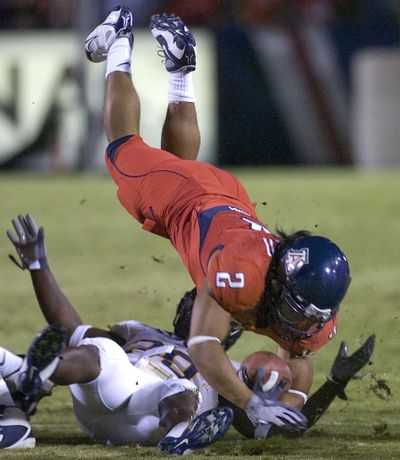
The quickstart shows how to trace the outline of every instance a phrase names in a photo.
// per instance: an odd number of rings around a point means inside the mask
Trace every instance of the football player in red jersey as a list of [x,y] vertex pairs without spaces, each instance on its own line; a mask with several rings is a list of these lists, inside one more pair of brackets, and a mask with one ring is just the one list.
[[[179,253],[197,288],[197,294],[193,310],[188,348],[197,368],[218,393],[245,411],[256,426],[266,425],[271,411],[271,400],[249,390],[238,378],[221,345],[229,329],[232,317],[249,330],[271,337],[279,346],[278,354],[301,371],[297,394],[290,394],[284,402],[300,410],[312,383],[313,365],[307,355],[321,347],[335,335],[337,311],[351,281],[347,259],[338,247],[328,239],[301,231],[289,236],[282,232],[275,235],[258,219],[254,207],[241,183],[230,174],[209,164],[195,161],[199,149],[200,137],[197,123],[192,75],[196,67],[196,41],[179,17],[163,15],[153,16],[150,23],[151,32],[161,46],[169,76],[168,107],[162,134],[161,150],[146,145],[140,137],[140,101],[131,79],[131,58],[133,42],[133,17],[128,8],[123,7],[88,35],[85,46],[87,57],[95,63],[107,59],[104,123],[109,144],[106,155],[107,167],[118,187],[118,198],[127,211],[142,224],[144,229],[168,238]],[[299,415],[286,425],[288,430],[300,431],[306,429],[306,420]]]

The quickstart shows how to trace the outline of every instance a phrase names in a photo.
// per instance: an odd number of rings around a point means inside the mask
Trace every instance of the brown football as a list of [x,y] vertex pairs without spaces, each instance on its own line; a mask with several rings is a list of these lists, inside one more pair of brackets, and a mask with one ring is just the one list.
[[280,358],[275,353],[264,351],[257,351],[247,356],[243,361],[241,365],[241,370],[245,379],[247,375],[250,384],[254,384],[255,377],[259,368],[264,368],[265,372],[262,383],[263,383],[263,391],[270,391],[278,382],[282,382],[284,391],[288,390],[291,386],[292,380],[291,372],[289,366]]

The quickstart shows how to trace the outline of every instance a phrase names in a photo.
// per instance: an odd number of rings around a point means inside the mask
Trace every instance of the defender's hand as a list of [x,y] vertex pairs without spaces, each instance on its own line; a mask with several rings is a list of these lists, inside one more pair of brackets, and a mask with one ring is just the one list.
[[337,396],[341,399],[346,400],[348,399],[344,391],[345,387],[351,378],[369,362],[373,352],[375,344],[375,335],[371,335],[361,347],[350,356],[347,355],[348,349],[348,345],[346,341],[341,342],[339,350],[328,377],[329,380],[337,384],[338,387],[337,392]]
[[12,230],[7,230],[7,235],[16,250],[20,260],[21,264],[18,263],[12,255],[9,256],[12,261],[18,265],[21,269],[38,270],[43,269],[48,267],[46,249],[44,241],[44,230],[42,226],[39,229],[31,215],[24,216],[20,215],[11,221],[15,230],[15,234]]
[[254,393],[247,402],[245,409],[246,414],[256,427],[255,436],[263,438],[267,436],[268,432],[272,425],[275,425],[290,432],[299,432],[304,431],[307,427],[307,418],[295,408],[281,402],[269,400],[265,398],[261,398]]

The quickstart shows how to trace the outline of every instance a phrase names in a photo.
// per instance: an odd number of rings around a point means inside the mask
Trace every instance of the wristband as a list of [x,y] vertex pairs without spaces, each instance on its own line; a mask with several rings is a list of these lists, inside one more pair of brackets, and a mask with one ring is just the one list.
[[196,345],[211,341],[216,341],[220,343],[221,345],[221,340],[218,338],[214,336],[208,336],[198,335],[200,336],[195,336],[189,339],[187,343],[187,348],[189,348],[195,345]]
[[307,401],[307,395],[303,392],[299,390],[291,389],[289,389],[288,392],[289,393],[295,394],[303,398],[304,402],[304,405]]
[[28,268],[29,271],[40,270],[47,268],[48,268],[47,258],[45,257],[38,259],[35,261],[30,263],[27,268]]

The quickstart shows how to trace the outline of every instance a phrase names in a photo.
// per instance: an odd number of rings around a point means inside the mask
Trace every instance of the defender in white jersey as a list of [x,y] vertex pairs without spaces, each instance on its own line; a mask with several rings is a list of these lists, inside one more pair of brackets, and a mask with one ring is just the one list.
[[[161,419],[168,411],[168,405],[171,400],[177,404],[171,406],[176,410],[183,406],[184,413],[192,410],[193,423],[200,418],[195,416],[202,414],[217,414],[213,410],[217,405],[217,395],[206,383],[194,367],[181,340],[177,339],[175,335],[132,320],[119,323],[112,327],[112,334],[126,341],[125,350],[112,339],[104,337],[83,337],[96,331],[91,326],[81,325],[76,328],[70,339],[68,349],[63,351],[64,330],[58,326],[49,326],[39,334],[29,349],[25,360],[0,346],[0,373],[7,374],[11,369],[11,374],[5,376],[5,380],[17,401],[24,402],[23,396],[30,395],[34,397],[44,382],[48,385],[48,378],[64,382],[70,372],[77,380],[77,374],[67,362],[67,370],[63,360],[69,361],[71,352],[79,368],[86,364],[82,355],[89,349],[96,350],[100,364],[100,370],[96,378],[88,382],[70,384],[74,413],[81,428],[89,437],[114,445],[136,444],[146,446],[156,446],[164,434],[161,425]],[[20,365],[14,372],[11,367]],[[34,377],[30,375],[33,369]]]
[[[124,339],[127,343],[122,347],[126,353],[131,364],[146,372],[161,378],[164,380],[185,379],[191,382],[195,385],[199,395],[199,402],[197,410],[197,415],[217,406],[217,394],[198,372],[191,359],[184,341],[173,334],[167,331],[153,327],[137,321],[131,320],[118,323],[111,327],[111,332]],[[232,361],[234,366],[239,367],[239,363]]]
[[48,265],[43,228],[39,229],[31,216],[19,216],[13,220],[14,232],[9,229],[7,233],[18,254],[22,268],[29,270],[39,305],[49,325],[35,340],[28,351],[25,360],[9,353],[7,361],[8,375],[4,375],[9,386],[17,390],[17,399],[28,406],[48,379],[59,385],[70,385],[75,415],[82,429],[88,436],[111,445],[133,444],[159,446],[161,450],[170,453],[183,454],[206,446],[220,439],[229,428],[233,420],[233,410],[229,407],[216,407],[216,397],[208,393],[209,388],[199,376],[183,346],[183,342],[171,335],[134,321],[117,324],[111,331],[102,330],[83,324],[79,315],[61,291]]
[[[199,415],[217,406],[218,395],[205,381],[197,371],[183,343],[172,334],[137,321],[131,320],[116,324],[111,329],[112,334],[121,338],[125,343],[122,348],[112,340],[105,337],[81,338],[92,327],[83,325],[79,326],[72,335],[69,342],[69,346],[93,346],[97,348],[101,361],[101,372],[95,381],[84,384],[74,384],[70,385],[75,415],[83,431],[89,436],[114,445],[123,444],[155,445],[159,440],[160,411],[159,404],[170,396],[177,395],[185,391],[193,392],[197,407],[193,416]],[[121,401],[128,401],[120,410],[114,410],[121,407]]]

